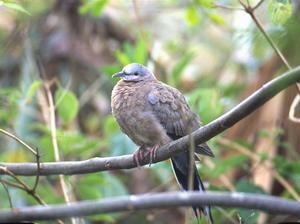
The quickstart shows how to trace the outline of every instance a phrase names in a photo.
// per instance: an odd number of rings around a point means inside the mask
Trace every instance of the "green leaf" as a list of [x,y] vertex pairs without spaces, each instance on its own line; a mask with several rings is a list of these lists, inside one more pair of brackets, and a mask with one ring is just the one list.
[[93,174],[87,175],[80,177],[79,181],[76,188],[76,191],[79,196],[81,200],[85,200],[98,199],[102,197],[101,191],[99,189],[103,183],[104,180],[103,180],[102,176],[97,173],[98,174]]
[[55,100],[57,108],[58,113],[65,123],[70,123],[76,116],[78,112],[79,108],[79,103],[75,95],[75,94],[70,91],[60,88],[55,94]]
[[201,6],[207,8],[212,8],[214,5],[214,0],[196,0],[196,4],[197,3]]
[[111,144],[110,156],[115,156],[129,154],[133,153],[133,151],[137,148],[135,144],[129,139],[129,137],[124,134],[120,132],[118,132],[118,133],[112,136],[111,139]]
[[41,86],[42,82],[39,80],[35,81],[30,85],[30,86],[27,93],[26,97],[25,101],[26,99],[26,103],[30,103],[38,88]]
[[69,155],[67,154],[74,155],[80,155],[80,158],[85,158],[92,154],[103,145],[107,141],[103,140],[101,141],[97,138],[93,138],[86,136],[79,134],[81,133],[68,132],[60,130],[58,130],[57,133],[57,138],[60,149],[64,154],[65,155]]
[[130,63],[131,61],[129,57],[124,53],[118,50],[117,50],[115,54],[117,58],[117,59],[122,66],[124,66]]
[[225,21],[224,19],[220,14],[216,13],[208,13],[208,17],[209,17],[211,21],[218,25],[225,25]]
[[79,9],[79,13],[81,14],[85,14],[89,12],[94,16],[97,17],[101,15],[105,6],[107,5],[108,1],[109,0],[87,0]]
[[104,132],[106,136],[114,134],[119,130],[118,125],[115,119],[112,115],[108,115],[105,120],[104,123]]
[[175,85],[179,83],[180,79],[180,77],[182,73],[187,66],[192,60],[194,57],[194,53],[190,52],[186,52],[175,65],[172,70],[171,72],[171,76],[172,84]]
[[2,1],[1,0],[0,5],[3,5],[8,8],[11,9],[24,13],[28,15],[32,15],[20,5],[15,3],[8,2],[4,2]]
[[119,72],[122,68],[121,66],[113,65],[105,65],[107,66],[103,66],[100,68],[100,72],[104,73],[107,77],[108,75],[109,80],[112,80],[114,83],[114,81],[116,82],[119,80],[115,79],[116,80],[112,79],[111,75],[112,76],[115,73]]
[[111,174],[113,173],[106,172],[102,172],[101,175],[103,179],[103,184],[102,184],[100,189],[103,196],[104,195],[106,197],[110,197],[123,195],[127,195],[128,193],[128,192],[125,186],[116,175]]
[[218,178],[216,177],[218,177],[225,172],[235,167],[240,166],[246,162],[248,158],[246,156],[242,155],[235,155],[237,156],[232,156],[226,159],[216,162],[216,168],[212,171],[211,176]]
[[135,52],[134,56],[136,64],[137,63],[144,64],[146,63],[147,55],[147,48],[144,40],[141,36],[140,39],[139,37],[136,45]]
[[293,11],[291,2],[288,0],[269,0],[268,10],[271,21],[275,24],[282,24],[286,23],[289,18],[291,17]]
[[221,98],[220,94],[216,88],[202,88],[200,89],[196,89],[190,93],[187,97],[189,103],[194,111],[197,111],[200,116],[202,121],[205,123],[207,123],[215,118],[221,114],[223,110],[223,106],[221,103]]
[[198,12],[197,8],[194,6],[192,5],[188,7],[187,8],[185,12],[185,17],[188,24],[188,25],[193,26],[195,26],[199,24],[200,22],[200,14]]

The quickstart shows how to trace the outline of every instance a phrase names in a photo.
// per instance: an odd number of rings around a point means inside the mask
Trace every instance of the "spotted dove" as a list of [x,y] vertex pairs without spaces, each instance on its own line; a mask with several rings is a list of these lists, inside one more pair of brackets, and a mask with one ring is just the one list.
[[[113,77],[120,77],[121,79],[115,86],[112,92],[112,112],[123,132],[127,135],[140,147],[134,155],[137,165],[139,165],[140,153],[150,152],[150,162],[154,156],[157,148],[171,141],[182,137],[199,128],[200,126],[200,119],[195,113],[191,111],[183,95],[176,89],[157,80],[152,72],[144,66],[135,62],[124,67],[122,71],[113,75]],[[177,180],[183,190],[188,190],[189,154],[187,148],[186,150],[171,157],[172,166]],[[195,146],[195,153],[214,156],[211,150],[206,143]],[[209,205],[202,207],[197,207],[193,208],[197,217],[201,210],[207,217],[209,222],[213,223]],[[194,172],[194,184],[193,189],[201,192],[205,191],[203,184],[197,172]],[[195,164],[193,169],[196,170]]]

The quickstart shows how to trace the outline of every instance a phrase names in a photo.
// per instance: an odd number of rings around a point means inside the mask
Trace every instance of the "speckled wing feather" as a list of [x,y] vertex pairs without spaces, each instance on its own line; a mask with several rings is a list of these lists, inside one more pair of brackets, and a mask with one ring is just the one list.
[[[200,127],[200,119],[195,113],[191,111],[183,95],[176,89],[160,82],[156,82],[158,83],[153,84],[152,89],[148,95],[148,101],[155,115],[159,121],[166,131],[170,138],[174,140],[184,136]],[[196,146],[195,152],[201,154],[210,156],[214,156],[212,152],[206,143]]]

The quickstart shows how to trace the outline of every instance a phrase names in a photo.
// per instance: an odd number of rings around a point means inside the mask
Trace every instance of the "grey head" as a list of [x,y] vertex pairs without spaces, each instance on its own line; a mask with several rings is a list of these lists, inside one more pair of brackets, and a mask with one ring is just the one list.
[[153,73],[146,67],[141,64],[136,63],[132,63],[127,65],[121,70],[123,71],[116,73],[112,76],[112,78],[117,77],[119,77],[123,79],[124,81],[129,82],[135,82],[151,80],[155,79],[155,77]]

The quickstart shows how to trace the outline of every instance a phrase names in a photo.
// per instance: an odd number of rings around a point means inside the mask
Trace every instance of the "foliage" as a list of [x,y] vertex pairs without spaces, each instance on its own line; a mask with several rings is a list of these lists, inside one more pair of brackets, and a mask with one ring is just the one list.
[[291,17],[292,13],[292,5],[290,1],[291,0],[269,0],[268,9],[269,15],[272,22],[276,24],[282,24],[286,23],[289,18]]
[[75,95],[70,91],[60,88],[55,94],[55,99],[58,113],[65,123],[70,123],[76,116],[78,112],[79,108],[79,104],[77,99]]
[[3,0],[1,1],[0,2],[0,6],[3,6],[13,10],[15,10],[19,12],[24,13],[28,15],[30,15],[30,13],[19,4],[14,2],[14,1],[7,0]]
[[88,13],[89,12],[94,16],[99,16],[101,15],[104,8],[108,3],[110,1],[106,0],[86,0],[83,5],[79,8],[79,12],[82,14]]

